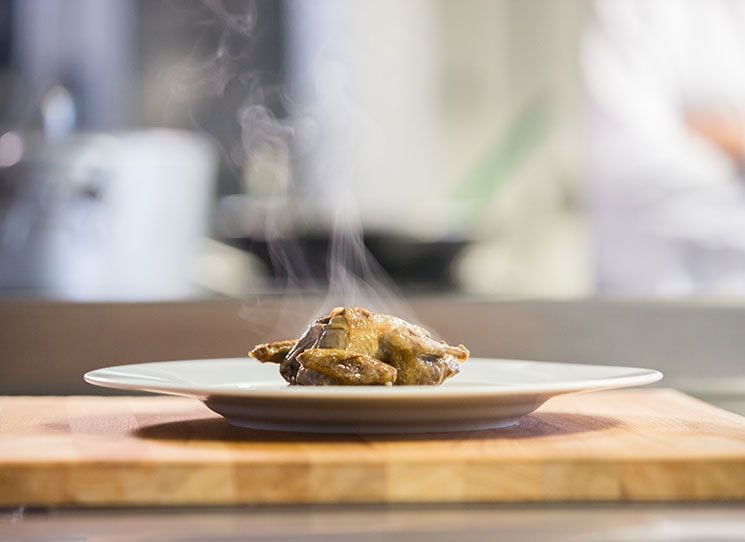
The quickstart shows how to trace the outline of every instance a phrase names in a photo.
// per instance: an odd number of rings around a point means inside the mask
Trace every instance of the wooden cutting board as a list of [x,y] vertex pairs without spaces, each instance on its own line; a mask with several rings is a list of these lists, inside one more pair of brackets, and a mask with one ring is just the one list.
[[335,436],[274,433],[233,428],[194,400],[171,397],[0,397],[0,505],[136,505],[359,502],[576,501],[745,500],[745,419],[671,390],[652,389],[603,392],[554,398],[517,426],[503,430],[437,435],[385,436]]

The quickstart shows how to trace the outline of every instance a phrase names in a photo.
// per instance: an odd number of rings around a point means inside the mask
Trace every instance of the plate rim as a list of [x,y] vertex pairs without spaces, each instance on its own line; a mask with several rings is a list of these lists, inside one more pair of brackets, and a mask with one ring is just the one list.
[[114,389],[191,397],[224,397],[268,399],[287,397],[311,399],[318,401],[417,399],[460,399],[544,394],[555,395],[567,393],[604,390],[647,385],[660,381],[664,377],[663,373],[655,369],[627,366],[524,360],[508,358],[472,358],[470,362],[515,362],[533,364],[562,365],[626,370],[642,373],[603,379],[574,380],[562,383],[536,383],[517,388],[506,388],[488,384],[477,384],[466,387],[456,386],[288,386],[276,389],[264,389],[248,388],[227,390],[205,386],[182,386],[166,383],[159,385],[135,385],[106,377],[104,372],[157,364],[176,363],[251,362],[250,358],[232,357],[147,362],[117,365],[99,368],[87,372],[82,376],[86,382],[96,386]]

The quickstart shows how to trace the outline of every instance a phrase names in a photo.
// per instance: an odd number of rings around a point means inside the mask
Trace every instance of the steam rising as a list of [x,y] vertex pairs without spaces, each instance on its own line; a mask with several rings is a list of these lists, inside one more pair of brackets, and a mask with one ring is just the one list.
[[[308,321],[336,306],[364,306],[374,311],[397,315],[411,321],[417,321],[406,306],[392,281],[365,248],[353,180],[383,155],[380,135],[369,115],[356,106],[347,91],[343,65],[332,58],[324,59],[322,43],[316,53],[323,69],[313,74],[301,73],[304,100],[298,100],[286,85],[258,71],[245,69],[245,61],[251,58],[261,24],[257,2],[230,4],[216,0],[204,0],[204,25],[220,24],[220,30],[212,55],[193,64],[186,82],[201,84],[209,95],[224,96],[240,90],[243,94],[238,110],[232,112],[238,128],[235,132],[220,130],[223,148],[234,164],[252,171],[263,160],[271,164],[262,194],[267,212],[264,230],[273,264],[285,278],[287,292],[300,291],[313,280],[299,245],[290,241],[309,223],[323,227],[330,237],[328,260],[328,287],[322,304],[310,309],[294,302],[285,303],[280,314],[269,315],[264,312],[259,298],[244,304],[242,316],[274,338],[296,335]],[[299,173],[311,167],[321,185],[309,185]],[[296,1],[289,10],[297,15],[312,7]],[[343,151],[333,154],[316,152],[324,144]],[[359,152],[343,152],[345,148],[370,150],[361,160]]]

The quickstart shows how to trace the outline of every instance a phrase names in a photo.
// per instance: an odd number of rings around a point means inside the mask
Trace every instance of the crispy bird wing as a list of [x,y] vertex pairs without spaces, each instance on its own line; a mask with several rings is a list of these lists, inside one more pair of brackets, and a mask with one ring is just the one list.
[[261,362],[280,363],[284,360],[287,355],[297,343],[297,340],[293,339],[291,340],[287,340],[268,343],[258,345],[249,352],[249,356],[254,358]]
[[396,380],[397,372],[394,367],[367,355],[353,353],[347,350],[331,349],[311,349],[305,351],[298,356],[298,360],[302,368],[296,379],[298,384],[304,384],[309,375],[309,370],[325,377],[331,384],[352,385],[392,385]]

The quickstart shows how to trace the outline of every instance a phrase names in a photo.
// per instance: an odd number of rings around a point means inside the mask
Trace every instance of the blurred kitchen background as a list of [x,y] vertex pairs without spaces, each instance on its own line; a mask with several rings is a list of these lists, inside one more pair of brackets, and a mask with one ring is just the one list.
[[[462,292],[474,295],[576,297],[599,295],[665,296],[741,296],[745,290],[745,194],[742,183],[745,70],[744,14],[739,2],[669,4],[578,0],[365,1],[271,1],[1,0],[0,5],[0,291],[3,295],[95,300],[180,299],[216,294],[237,297],[278,290],[323,290],[329,253],[365,260],[356,243],[363,226],[365,246],[404,292]],[[692,32],[705,35],[704,46],[685,39]]]
[[[579,157],[580,43],[590,12],[589,2],[491,1],[349,2],[6,0],[0,1],[0,185],[0,287],[3,294],[86,299],[168,299],[218,294],[239,297],[284,286],[290,273],[293,288],[323,288],[330,231],[363,225],[368,248],[403,291],[461,291],[480,294],[576,296],[591,294],[596,289],[590,231],[584,210]],[[272,267],[269,256],[290,251],[292,263]]]

